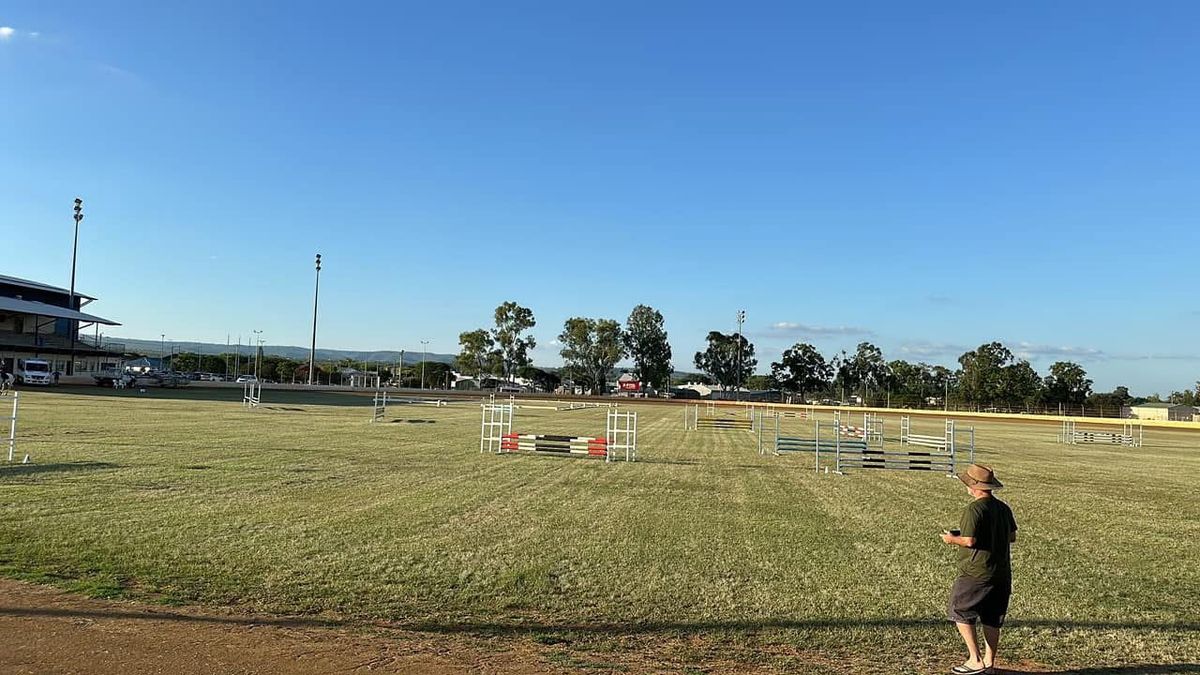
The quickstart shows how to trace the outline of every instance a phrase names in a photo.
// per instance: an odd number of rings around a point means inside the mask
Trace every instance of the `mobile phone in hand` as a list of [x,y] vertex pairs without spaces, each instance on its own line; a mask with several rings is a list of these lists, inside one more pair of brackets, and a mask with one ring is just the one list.
[[951,529],[947,532],[952,536],[960,536],[961,532],[959,529]]

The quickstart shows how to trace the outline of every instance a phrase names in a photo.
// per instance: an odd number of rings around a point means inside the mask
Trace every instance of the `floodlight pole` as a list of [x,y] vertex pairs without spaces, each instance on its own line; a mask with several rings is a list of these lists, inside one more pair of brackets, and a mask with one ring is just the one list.
[[[75,223],[70,284],[69,307],[70,311],[77,311],[75,290],[76,268],[79,224],[83,220],[82,199],[77,197],[74,201],[74,213],[73,217]],[[72,320],[69,324],[71,328],[70,356],[67,364],[66,375],[74,375],[76,342],[79,324],[77,320]]]
[[421,376],[421,387],[422,391],[425,387],[425,370],[426,352],[426,348],[429,341],[421,341],[422,349]]
[[736,377],[737,387],[735,393],[735,400],[740,402],[740,395],[742,371],[741,369],[742,359],[742,332],[746,314],[744,310],[738,310],[737,317],[738,328],[736,346],[737,350],[736,369]]
[[165,370],[165,334],[160,334],[160,371]]
[[255,357],[254,374],[256,381],[259,377],[259,367],[260,363],[259,354],[261,351],[262,340],[261,338],[262,330],[252,330],[255,336],[255,347],[256,345]]
[[315,261],[316,278],[314,290],[313,323],[308,378],[308,383],[311,387],[314,383],[315,371],[315,352],[317,328],[317,318],[319,287],[319,276],[321,269],[321,256],[318,252]]

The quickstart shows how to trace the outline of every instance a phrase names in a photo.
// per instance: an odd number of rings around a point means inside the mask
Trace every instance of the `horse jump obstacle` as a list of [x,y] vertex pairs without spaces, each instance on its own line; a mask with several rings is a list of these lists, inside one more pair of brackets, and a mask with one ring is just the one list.
[[[10,424],[10,433],[8,439],[8,446],[7,461],[11,463],[14,459],[16,448],[16,436],[19,408],[19,392],[13,391],[13,403],[11,417],[9,418]],[[26,464],[30,463],[30,455],[26,453],[21,463]]]
[[[956,457],[958,453],[958,435],[960,430],[956,428],[955,420],[944,420],[944,434],[940,436],[912,433],[910,416],[902,416],[901,421],[901,436],[900,441],[902,445],[912,445],[930,448],[940,453],[945,453],[952,457]],[[968,427],[961,431],[967,435],[967,450],[970,463],[974,463],[975,451],[975,435],[973,427]]]
[[448,406],[450,402],[442,399],[426,399],[402,397],[391,395],[386,390],[377,389],[374,395],[372,403],[373,407],[372,422],[378,422],[386,417],[388,405],[428,405],[438,407]]
[[811,419],[814,414],[812,407],[807,407],[800,409],[785,407],[778,407],[773,404],[767,404],[763,405],[747,403],[747,411],[751,414],[758,413],[768,415],[766,416],[775,415],[786,418]]
[[1111,444],[1132,447],[1141,447],[1144,436],[1144,428],[1141,424],[1136,425],[1130,422],[1123,422],[1121,432],[1118,432],[1114,429],[1077,428],[1075,420],[1063,420],[1062,429],[1058,437],[1058,443],[1073,444],[1087,443],[1098,444]]
[[[841,411],[835,411],[832,425],[815,420],[813,438],[782,435],[780,431],[780,416],[775,418],[776,429],[773,454],[780,455],[792,452],[814,452],[814,470],[821,470],[821,453],[834,453],[833,469],[835,474],[843,475],[846,469],[869,469],[935,471],[953,476],[960,459],[956,430],[952,420],[947,421],[947,435],[942,437],[912,434],[907,416],[902,419],[901,445],[919,447],[924,449],[889,450],[885,448],[882,419],[867,413],[862,430],[842,424]],[[974,430],[968,428],[970,461],[974,462]],[[766,452],[760,434],[760,454]],[[823,436],[824,429],[829,429],[828,437]]]
[[752,411],[746,418],[732,417],[720,417],[708,415],[700,417],[698,405],[684,405],[684,431],[696,431],[700,429],[725,430],[739,430],[753,433],[757,429],[755,415]]
[[607,462],[623,459],[630,462],[636,460],[637,440],[637,412],[621,412],[610,408],[606,415],[606,428],[604,437],[545,434],[524,434],[511,431],[515,407],[511,404],[482,404],[480,452],[508,453],[515,452],[532,452],[601,457]]
[[855,438],[867,440],[868,444],[875,443],[882,447],[884,440],[884,424],[882,418],[872,413],[864,413],[862,427],[853,426],[840,423],[840,411],[836,411],[835,419],[838,419],[838,429],[839,435],[845,438]]
[[260,382],[251,381],[244,383],[243,391],[243,406],[249,408],[256,408],[260,405],[262,386]]

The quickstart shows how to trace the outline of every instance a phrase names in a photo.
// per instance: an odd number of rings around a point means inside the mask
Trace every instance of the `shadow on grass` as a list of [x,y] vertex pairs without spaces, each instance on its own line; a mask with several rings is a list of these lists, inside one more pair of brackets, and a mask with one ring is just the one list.
[[[40,617],[86,617],[156,621],[171,621],[243,625],[337,627],[365,625],[427,633],[448,634],[458,633],[497,636],[516,636],[538,634],[563,634],[619,636],[737,632],[751,633],[762,630],[787,629],[939,628],[950,626],[945,620],[905,618],[788,620],[685,622],[619,623],[548,623],[454,622],[361,621],[330,618],[286,616],[278,617],[196,614],[168,611],[140,611],[121,609],[10,608],[0,605],[0,615]],[[1006,626],[1090,630],[1149,630],[1175,632],[1192,632],[1200,630],[1200,622],[1063,622],[1048,620],[1010,621]],[[1159,673],[1176,672],[1200,672],[1200,663],[1183,664],[1149,664],[1056,671],[1096,675],[1139,672]],[[998,670],[1003,673],[1021,674],[1023,670]]]
[[119,469],[121,465],[109,462],[86,461],[81,462],[40,464],[34,463],[28,464],[0,465],[0,477],[46,474],[47,473],[76,473],[80,472]]
[[81,610],[46,608],[12,608],[0,606],[0,616],[21,617],[61,617],[66,618],[77,617],[101,619],[165,621],[255,626],[262,625],[299,628],[304,627],[334,627],[351,625],[344,621],[302,617],[262,617],[242,616],[196,615],[165,611],[99,610]]
[[395,419],[390,421],[390,423],[395,424],[433,424],[437,422],[437,420],[429,419]]
[[1158,674],[1179,673],[1200,673],[1200,663],[1137,663],[1128,665],[1112,665],[1112,667],[1086,668],[1070,668],[1066,670],[1010,670],[1006,668],[998,668],[991,671],[997,675],[1069,675],[1132,675],[1136,673]]
[[[949,627],[950,623],[943,619],[899,618],[850,618],[846,619],[767,619],[755,621],[669,622],[631,623],[565,623],[561,624],[484,622],[452,623],[425,622],[403,623],[400,627],[416,631],[436,633],[472,633],[498,635],[532,632],[556,633],[566,632],[614,635],[707,633],[712,632],[743,632],[750,633],[762,630],[777,630],[891,628],[928,628]],[[1006,622],[1006,627],[1052,628],[1062,630],[1149,630],[1179,632],[1192,632],[1200,630],[1200,622],[1103,621],[1081,622],[1068,622],[1040,619],[1018,621],[1014,619]]]
[[647,458],[645,459],[637,459],[636,462],[640,464],[658,464],[680,466],[697,466],[702,463],[698,460],[678,460],[651,458]]

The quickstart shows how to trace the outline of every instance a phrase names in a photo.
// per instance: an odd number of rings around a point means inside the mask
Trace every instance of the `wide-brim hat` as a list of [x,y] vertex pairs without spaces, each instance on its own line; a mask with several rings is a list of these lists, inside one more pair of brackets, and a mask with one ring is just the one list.
[[969,487],[981,490],[994,490],[1002,488],[1003,484],[997,479],[992,469],[982,465],[972,464],[962,473],[957,476],[963,483]]

